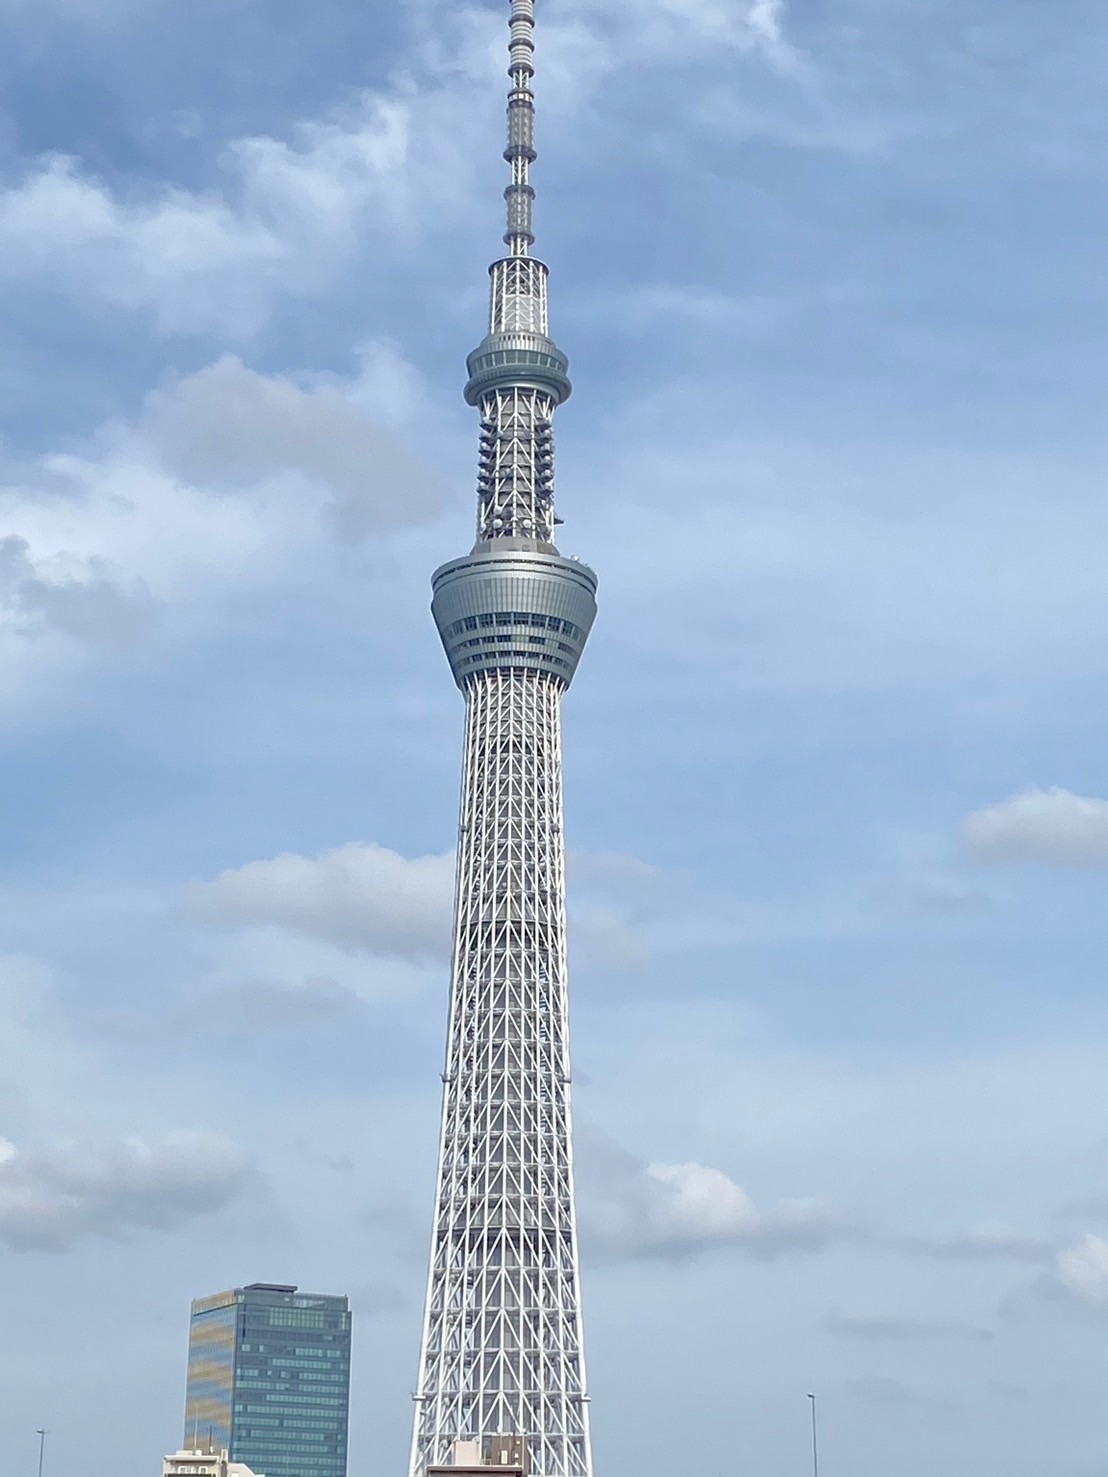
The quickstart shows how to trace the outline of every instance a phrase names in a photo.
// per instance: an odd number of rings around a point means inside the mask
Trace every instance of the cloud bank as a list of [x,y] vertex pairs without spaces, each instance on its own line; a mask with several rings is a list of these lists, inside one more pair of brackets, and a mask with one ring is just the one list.
[[934,1320],[905,1317],[850,1314],[834,1312],[828,1316],[825,1325],[829,1332],[856,1340],[878,1343],[909,1343],[951,1339],[991,1340],[993,1336],[989,1330],[954,1320]]
[[401,958],[417,963],[442,959],[448,954],[454,863],[454,853],[411,859],[372,843],[350,843],[317,857],[286,853],[224,872],[212,882],[193,885],[186,894],[186,908],[197,921],[226,926],[277,927],[330,943],[344,950]]
[[813,1200],[789,1200],[760,1210],[746,1192],[722,1170],[692,1162],[644,1164],[593,1131],[579,1136],[584,1146],[581,1180],[583,1229],[592,1245],[612,1260],[664,1259],[677,1261],[691,1259],[715,1248],[738,1248],[766,1258],[788,1251],[819,1249],[838,1228],[838,1222],[825,1206]]
[[126,1138],[105,1144],[73,1144],[51,1151],[21,1152],[8,1140],[0,1140],[0,1240],[16,1251],[66,1252],[90,1237],[115,1237],[132,1230],[171,1230],[228,1205],[243,1186],[248,1162],[231,1141],[217,1134],[181,1132],[160,1139]]
[[219,189],[200,192],[172,186],[124,196],[71,155],[55,154],[39,159],[19,181],[0,193],[0,280],[35,283],[122,311],[149,314],[161,333],[250,336],[264,324],[274,295],[294,287],[306,295],[326,283],[328,271],[353,250],[359,225],[386,239],[402,224],[407,196],[410,107],[401,97],[366,93],[354,108],[294,126],[287,140],[258,135],[231,140],[221,157]]
[[82,557],[60,550],[36,562],[27,540],[15,534],[0,539],[0,624],[21,637],[33,639],[52,633],[81,638],[114,640],[131,636],[157,615],[156,606],[141,580],[129,580],[107,560],[98,556]]
[[1050,1258],[1053,1250],[1049,1242],[1019,1232],[1003,1225],[984,1225],[952,1236],[921,1240],[910,1240],[904,1243],[907,1247],[927,1256],[942,1260],[988,1262],[986,1261],[1037,1263]]
[[1093,867],[1108,865],[1108,801],[1078,795],[1057,786],[1048,790],[1033,789],[1017,794],[1006,801],[974,812],[964,823],[964,839],[972,855],[985,863],[1032,862],[1058,866]]
[[438,516],[443,492],[427,465],[373,414],[398,384],[410,395],[415,372],[385,343],[365,348],[362,372],[348,381],[258,373],[230,354],[190,375],[168,377],[148,398],[135,420],[111,420],[78,447],[9,466],[0,475],[0,519],[9,531],[0,540],[0,692],[20,699],[54,682],[57,670],[88,673],[93,646],[98,660],[109,660],[112,649],[151,637],[165,643],[218,625],[229,601],[270,590],[314,566],[317,586],[332,590],[342,545],[388,535]]
[[284,376],[256,374],[235,356],[225,355],[204,370],[170,383],[147,398],[141,429],[167,469],[196,486],[249,488],[276,478],[294,476],[315,484],[330,493],[339,533],[353,541],[369,533],[403,527],[440,510],[443,492],[423,463],[396,438],[369,420],[338,385],[326,383],[304,388]]

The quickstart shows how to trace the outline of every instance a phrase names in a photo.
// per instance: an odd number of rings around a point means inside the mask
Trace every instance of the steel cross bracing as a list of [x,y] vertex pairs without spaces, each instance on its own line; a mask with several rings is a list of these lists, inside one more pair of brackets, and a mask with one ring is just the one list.
[[457,897],[455,952],[438,1197],[412,1472],[448,1461],[454,1438],[517,1433],[530,1438],[532,1471],[550,1477],[588,1477],[591,1467],[581,1330],[571,1156],[560,724],[561,682],[535,672],[491,672],[473,682],[468,694]]
[[471,553],[436,570],[432,609],[452,670],[467,703],[450,1010],[437,1195],[411,1459],[411,1477],[451,1462],[454,1443],[502,1436],[526,1439],[531,1477],[592,1477],[582,1332],[572,1165],[560,711],[595,616],[595,577],[585,564],[561,557],[554,543],[553,413],[570,395],[567,360],[549,337],[547,266],[531,256],[534,146],[533,52],[534,0],[510,0],[507,256],[492,263],[489,332],[468,360],[467,400],[481,413],[477,542]]
[[482,539],[496,538],[504,532],[554,543],[553,472],[554,455],[551,417],[556,402],[532,388],[499,389],[482,400],[478,535]]

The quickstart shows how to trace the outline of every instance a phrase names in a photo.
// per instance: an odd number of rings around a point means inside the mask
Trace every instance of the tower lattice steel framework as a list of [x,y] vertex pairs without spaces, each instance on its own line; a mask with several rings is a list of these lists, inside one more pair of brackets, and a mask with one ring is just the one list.
[[534,146],[534,0],[510,0],[507,255],[492,264],[489,332],[468,360],[467,402],[480,411],[477,541],[471,553],[440,568],[433,577],[433,614],[466,708],[452,980],[437,1196],[411,1459],[411,1477],[451,1460],[454,1441],[523,1437],[533,1477],[592,1477],[581,1315],[571,1136],[560,708],[594,619],[596,578],[585,565],[561,556],[554,543],[553,411],[570,396],[567,360],[548,335],[547,266],[531,256]]

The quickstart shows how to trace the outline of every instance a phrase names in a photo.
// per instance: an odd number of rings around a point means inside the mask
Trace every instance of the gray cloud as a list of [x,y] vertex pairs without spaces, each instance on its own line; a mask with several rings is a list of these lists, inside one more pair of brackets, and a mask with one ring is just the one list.
[[825,1325],[830,1333],[870,1342],[912,1342],[951,1339],[968,1339],[978,1341],[990,1341],[993,1336],[989,1330],[962,1322],[947,1320],[926,1320],[903,1317],[848,1314],[833,1311],[826,1319]]
[[879,1410],[901,1409],[916,1402],[919,1397],[913,1389],[900,1381],[888,1376],[870,1376],[849,1381],[847,1387],[852,1396],[861,1403]]
[[602,1254],[613,1259],[650,1259],[685,1260],[719,1247],[741,1248],[767,1258],[787,1251],[819,1249],[841,1225],[827,1208],[812,1200],[782,1201],[762,1211],[724,1171],[695,1163],[646,1164],[594,1130],[578,1133],[578,1157],[583,1235]]
[[15,534],[0,539],[0,607],[19,634],[32,638],[52,632],[78,637],[114,640],[133,636],[151,617],[155,604],[141,582],[125,588],[117,572],[106,560],[59,555],[44,563],[33,559],[29,542]]
[[303,389],[284,376],[258,374],[229,354],[210,366],[156,391],[149,397],[141,426],[168,469],[198,485],[248,486],[275,476],[296,474],[330,492],[337,529],[342,537],[357,541],[374,529],[403,527],[434,515],[444,506],[443,489],[425,465],[395,437],[367,418],[337,387],[326,383]]
[[569,872],[572,897],[588,899],[586,905],[571,908],[571,943],[591,965],[620,970],[633,970],[643,968],[652,959],[651,929],[673,912],[674,897],[684,891],[684,880],[633,856],[610,852],[574,852],[570,858]]
[[992,1381],[989,1387],[991,1393],[997,1398],[1009,1404],[1020,1405],[1027,1404],[1031,1397],[1030,1391],[1024,1386],[1008,1381]]
[[585,958],[592,964],[619,970],[633,970],[642,968],[649,962],[650,952],[639,928],[617,910],[605,908],[593,908],[574,912],[571,922],[571,939],[575,949],[581,949]]
[[375,1283],[366,1285],[351,1292],[350,1297],[355,1314],[360,1319],[367,1319],[409,1310],[415,1306],[413,1300],[394,1284]]
[[1084,1193],[1071,1197],[1058,1206],[1052,1214],[1052,1219],[1058,1223],[1069,1223],[1076,1220],[1086,1223],[1090,1220],[1101,1220],[1108,1219],[1108,1189],[1093,1189]]
[[974,1261],[1005,1260],[1032,1264],[1050,1260],[1055,1250],[1048,1241],[1019,1233],[1002,1226],[983,1226],[954,1236],[937,1238],[912,1238],[903,1244],[908,1248],[924,1255],[941,1259]]
[[352,988],[328,976],[309,976],[298,982],[267,979],[248,980],[205,990],[200,999],[181,1014],[185,1026],[209,1029],[214,1010],[229,1030],[249,1031],[286,1029],[319,1024],[346,1017],[363,1009],[365,1003]]
[[877,905],[898,911],[924,913],[948,916],[958,916],[981,911],[989,906],[990,899],[982,889],[967,886],[957,881],[919,877],[886,879],[874,888],[873,897]]
[[1013,862],[1036,862],[1051,865],[1085,867],[1108,865],[1108,801],[1078,795],[1057,787],[1047,790],[1032,789],[1016,795],[1006,801],[974,812],[965,821],[963,831],[966,846],[977,859],[990,863]]
[[410,859],[371,843],[350,843],[316,858],[288,853],[226,871],[210,883],[192,885],[186,892],[186,906],[192,917],[209,924],[278,927],[328,942],[343,949],[418,961],[442,959],[448,953],[454,861],[453,854]]
[[226,1206],[241,1189],[247,1172],[246,1160],[230,1141],[219,1134],[181,1132],[158,1140],[128,1138],[105,1144],[71,1144],[55,1150],[23,1153],[6,1140],[0,1140],[0,1240],[16,1251],[66,1252],[87,1238],[98,1236],[113,1237],[135,1229],[169,1230]]

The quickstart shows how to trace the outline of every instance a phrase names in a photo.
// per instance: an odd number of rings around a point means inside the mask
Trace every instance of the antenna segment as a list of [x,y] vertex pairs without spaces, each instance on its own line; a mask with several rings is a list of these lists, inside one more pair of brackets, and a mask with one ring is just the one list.
[[512,0],[509,74],[512,85],[508,100],[508,142],[504,156],[511,166],[512,179],[504,194],[508,205],[507,229],[504,239],[513,257],[526,257],[533,242],[533,205],[535,193],[530,183],[530,167],[537,157],[534,145],[534,125],[535,109],[531,83],[534,72],[533,60],[534,0]]

